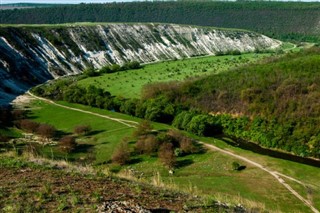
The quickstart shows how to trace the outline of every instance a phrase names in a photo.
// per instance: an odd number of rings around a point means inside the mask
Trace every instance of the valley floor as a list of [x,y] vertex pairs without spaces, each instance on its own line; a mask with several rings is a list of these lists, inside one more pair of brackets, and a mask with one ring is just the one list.
[[[306,179],[307,183],[303,183],[300,176],[298,181],[297,178],[297,173],[291,176],[290,172],[283,170],[284,171],[278,170],[281,168],[274,167],[274,164],[269,164],[272,162],[264,160],[261,163],[261,158],[250,154],[233,150],[229,151],[231,149],[223,149],[219,148],[215,145],[211,145],[207,143],[203,143],[209,150],[213,150],[218,152],[224,156],[227,155],[232,158],[235,158],[250,164],[248,170],[254,170],[258,175],[258,173],[264,176],[269,180],[268,183],[274,183],[268,187],[274,187],[279,188],[276,190],[280,190],[283,195],[285,194],[291,197],[290,199],[295,200],[300,204],[299,206],[307,205],[303,208],[309,207],[312,212],[319,212],[314,206],[312,201],[309,200],[309,193],[307,196],[303,193],[310,183]],[[54,105],[57,107],[63,108],[69,110],[87,114],[90,116],[99,117],[103,119],[110,120],[123,125],[129,124],[136,124],[136,121],[128,120],[128,118],[115,119],[111,117],[100,114],[92,110],[86,109],[87,108],[81,109],[72,105],[66,105],[53,102],[49,100],[33,96],[34,99],[38,99]],[[183,173],[179,174],[181,172],[177,171],[177,181]],[[144,168],[145,172],[148,172],[148,169]],[[261,183],[265,180],[261,179],[259,183]],[[138,170],[139,164],[135,166]],[[239,175],[235,175],[240,177],[245,174]],[[149,168],[153,165],[148,164]],[[215,153],[212,154],[216,157],[217,157]],[[134,129],[134,125],[130,127]],[[287,166],[283,166],[283,168],[287,168]],[[317,197],[317,193],[313,195]],[[191,183],[191,179],[188,181]],[[311,187],[315,189],[317,188]],[[302,174],[298,175],[301,176]],[[314,191],[317,192],[318,190]]]

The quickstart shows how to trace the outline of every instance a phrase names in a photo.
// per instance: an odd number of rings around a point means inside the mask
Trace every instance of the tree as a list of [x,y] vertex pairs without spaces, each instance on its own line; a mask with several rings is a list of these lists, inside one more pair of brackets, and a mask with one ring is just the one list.
[[175,167],[176,163],[176,156],[175,156],[173,144],[169,143],[165,142],[167,143],[163,143],[160,147],[158,155],[159,159],[163,164],[165,166],[169,168],[169,169],[173,169]]
[[76,139],[75,137],[71,136],[65,136],[59,140],[59,146],[61,150],[67,153],[69,153],[75,150],[76,146],[77,146]]
[[111,72],[117,72],[121,70],[121,66],[117,64],[112,64],[110,67]]
[[89,67],[83,71],[83,74],[89,77],[99,76],[98,75],[100,74],[97,72],[96,71],[93,67]]
[[53,138],[56,132],[56,129],[52,126],[48,124],[40,124],[37,130],[37,134],[38,134],[42,137],[48,140],[50,139],[48,138]]
[[188,154],[197,153],[198,151],[197,147],[194,144],[193,140],[189,138],[184,136],[180,141],[180,149],[182,150],[183,154]]
[[159,143],[154,135],[148,135],[144,136],[141,136],[138,140],[135,147],[137,152],[145,154],[149,154],[150,155],[156,152],[159,148]]
[[106,65],[107,66],[103,66],[99,71],[101,73],[111,73],[111,71],[110,66]]
[[144,121],[140,122],[136,130],[133,134],[135,137],[143,136],[149,134],[152,130],[153,128],[150,121],[146,120],[142,120]]
[[123,138],[119,145],[114,152],[112,156],[112,162],[120,165],[124,165],[130,162],[130,151],[128,143],[128,138]]

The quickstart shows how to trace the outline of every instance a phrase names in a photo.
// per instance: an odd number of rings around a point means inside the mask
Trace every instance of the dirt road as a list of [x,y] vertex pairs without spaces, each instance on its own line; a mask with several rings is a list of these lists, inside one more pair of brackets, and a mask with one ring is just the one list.
[[[304,183],[289,176],[271,170],[254,161],[226,150],[220,148],[216,146],[202,142],[198,142],[201,144],[208,148],[208,149],[218,151],[225,154],[232,156],[248,163],[255,166],[260,169],[270,174],[293,195],[296,197],[306,205],[315,213],[320,213],[312,204],[310,201],[304,198],[296,191],[281,178],[281,176],[295,181],[303,185],[305,185]],[[33,95],[32,93],[28,91],[27,94],[28,94],[35,98],[57,106],[71,110],[93,115],[115,121],[132,128],[136,128],[136,125],[138,125],[138,123],[133,121],[122,119],[113,118],[109,116],[103,115],[96,113],[66,106],[56,103],[48,99],[47,99]]]
[[138,125],[138,122],[136,122],[128,120],[114,118],[106,115],[103,115],[96,113],[88,111],[62,105],[48,99],[47,99],[40,97],[37,96],[33,94],[29,91],[28,90],[27,94],[39,100],[41,100],[54,105],[60,107],[67,109],[84,113],[92,115],[99,117],[105,118],[110,120],[118,122],[124,125],[129,127],[136,128],[136,125]]
[[289,176],[279,173],[275,171],[270,170],[267,168],[258,163],[251,160],[242,156],[241,156],[217,147],[213,145],[201,142],[198,143],[202,144],[209,149],[221,152],[228,155],[232,156],[248,163],[257,167],[273,176],[276,180],[286,188],[287,188],[288,191],[295,196],[311,209],[314,213],[319,213],[319,212],[312,204],[312,203],[304,198],[296,191],[281,178],[280,176],[282,176],[295,181],[301,184],[305,185],[305,184]]

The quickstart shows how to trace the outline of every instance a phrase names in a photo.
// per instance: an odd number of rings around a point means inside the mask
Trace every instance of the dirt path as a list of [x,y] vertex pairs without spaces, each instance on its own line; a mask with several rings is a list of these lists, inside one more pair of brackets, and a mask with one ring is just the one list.
[[[198,142],[203,145],[209,149],[221,152],[228,155],[232,156],[248,163],[255,166],[271,175],[293,195],[296,197],[306,205],[315,213],[320,213],[312,204],[310,201],[304,198],[281,178],[281,176],[297,182],[305,186],[305,184],[300,181],[293,178],[277,172],[275,171],[270,170],[260,164],[249,159],[226,150],[219,148],[216,146],[202,142]],[[66,106],[59,104],[47,99],[33,95],[32,93],[28,91],[27,94],[37,99],[42,100],[51,104],[64,108],[71,110],[93,115],[115,121],[127,126],[131,128],[136,128],[137,122],[127,120],[123,119],[112,118],[112,117],[79,109]]]
[[48,99],[47,99],[40,97],[37,96],[33,94],[29,91],[26,93],[36,99],[41,100],[54,105],[60,107],[67,109],[84,113],[92,115],[99,117],[105,118],[110,120],[118,122],[128,127],[135,128],[136,128],[136,125],[138,125],[138,122],[136,122],[128,120],[114,118],[106,115],[103,115],[96,113],[88,111],[75,108],[62,105]]
[[206,147],[212,150],[218,151],[223,153],[234,157],[253,165],[263,170],[271,175],[281,184],[286,188],[287,188],[289,192],[295,196],[311,209],[314,213],[319,213],[319,211],[313,206],[311,202],[304,198],[296,191],[289,185],[279,176],[281,176],[285,177],[291,180],[293,180],[303,185],[306,185],[303,183],[293,178],[274,171],[272,171],[270,170],[258,163],[241,156],[228,151],[224,150],[213,145],[201,142],[199,143],[202,144]]

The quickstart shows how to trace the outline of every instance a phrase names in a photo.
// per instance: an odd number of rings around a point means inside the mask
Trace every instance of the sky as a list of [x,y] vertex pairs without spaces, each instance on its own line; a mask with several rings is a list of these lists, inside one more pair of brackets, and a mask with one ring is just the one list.
[[133,1],[131,0],[0,0],[1,3],[2,1],[2,4],[17,3],[55,3],[59,4],[65,3],[69,4],[85,3],[97,3],[114,2],[122,2]]
[[[115,2],[119,2],[138,1],[145,1],[143,0],[0,0],[0,3],[4,4],[13,3],[46,3],[69,4],[88,3],[96,3]],[[320,1],[318,0],[285,0],[288,1]]]

